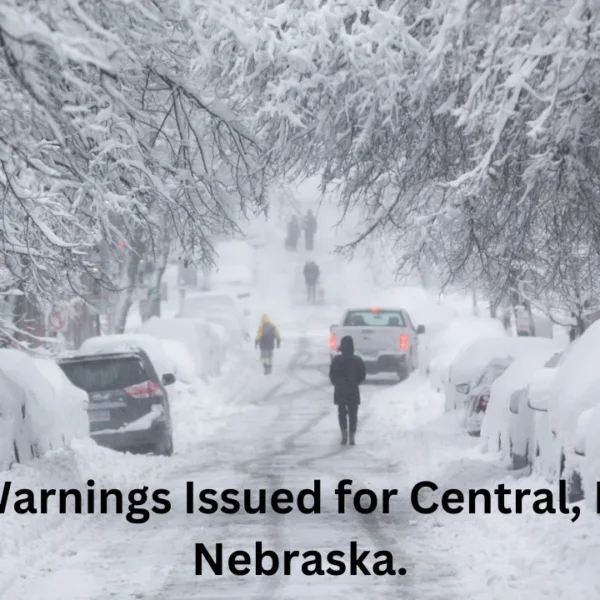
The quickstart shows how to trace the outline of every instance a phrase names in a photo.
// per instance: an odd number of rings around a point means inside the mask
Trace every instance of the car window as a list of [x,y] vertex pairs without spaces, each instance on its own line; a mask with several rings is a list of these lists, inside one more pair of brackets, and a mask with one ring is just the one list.
[[121,389],[146,381],[150,378],[145,369],[141,359],[132,357],[124,358],[94,359],[61,363],[61,367],[67,376],[74,385],[89,392]]
[[544,368],[555,368],[560,364],[563,362],[564,357],[564,353],[560,352],[555,354],[548,360],[544,366],[546,367]]
[[388,326],[398,326],[402,327],[406,326],[402,311],[396,310],[358,310],[348,312],[343,324],[345,326],[365,326],[369,327]]

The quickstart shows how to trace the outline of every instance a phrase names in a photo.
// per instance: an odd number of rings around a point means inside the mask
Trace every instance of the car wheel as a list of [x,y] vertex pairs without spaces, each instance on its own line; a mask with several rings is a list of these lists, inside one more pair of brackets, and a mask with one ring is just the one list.
[[400,367],[397,372],[400,382],[402,382],[409,378],[410,373],[410,369],[407,367]]
[[512,441],[511,444],[511,450],[512,470],[519,470],[523,469],[528,466],[528,458],[529,448],[526,444],[525,450],[525,454],[523,455],[514,454],[512,451]]
[[166,441],[166,444],[163,440],[160,451],[156,453],[163,456],[172,456],[174,450],[173,445],[173,439],[171,434]]

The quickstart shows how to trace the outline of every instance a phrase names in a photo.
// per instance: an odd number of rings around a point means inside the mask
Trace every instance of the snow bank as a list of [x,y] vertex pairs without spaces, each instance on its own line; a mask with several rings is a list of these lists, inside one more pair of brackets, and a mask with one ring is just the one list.
[[174,374],[176,370],[176,361],[166,353],[160,341],[154,336],[143,334],[114,334],[108,335],[91,337],[84,341],[79,350],[81,354],[91,354],[109,352],[113,351],[117,352],[140,349],[147,353],[155,367],[160,378],[165,374]]
[[527,387],[538,369],[542,368],[547,361],[558,351],[551,339],[543,338],[547,341],[548,348],[536,348],[517,358],[497,380],[491,386],[489,401],[483,421],[481,431],[481,439],[482,449],[494,452],[499,451],[498,440],[505,455],[507,454],[509,447],[509,438],[510,404],[513,393]]
[[87,394],[72,385],[56,364],[48,359],[34,358],[20,351],[9,349],[2,349],[0,355],[0,470],[8,469],[13,462],[23,463],[44,455],[51,450],[67,447],[72,440],[89,436],[89,424],[86,410],[87,404]]
[[[153,484],[172,468],[172,459],[167,457],[124,455],[96,445],[91,438],[74,440],[68,449],[49,452],[40,459],[24,464],[16,464],[8,471],[0,472],[0,487],[9,481],[12,485],[12,491],[19,489],[75,489],[85,493],[89,488],[87,481],[93,480],[96,488],[117,488],[126,494],[129,489]],[[15,514],[10,504],[0,520],[0,594],[3,598],[5,589],[12,582],[12,578],[28,571],[29,564],[40,559],[40,546],[37,542],[43,537],[44,547],[55,551],[85,529],[93,516],[68,514],[61,514],[56,503],[51,498],[48,514]]]

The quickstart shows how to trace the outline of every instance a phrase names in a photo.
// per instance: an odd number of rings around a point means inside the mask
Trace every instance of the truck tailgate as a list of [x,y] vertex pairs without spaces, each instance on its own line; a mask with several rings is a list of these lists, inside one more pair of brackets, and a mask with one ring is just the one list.
[[396,327],[378,327],[374,328],[362,327],[337,327],[332,330],[336,336],[338,344],[342,337],[348,335],[353,338],[356,354],[367,358],[372,356],[375,357],[380,353],[385,352],[401,353],[399,341],[400,335],[406,330]]

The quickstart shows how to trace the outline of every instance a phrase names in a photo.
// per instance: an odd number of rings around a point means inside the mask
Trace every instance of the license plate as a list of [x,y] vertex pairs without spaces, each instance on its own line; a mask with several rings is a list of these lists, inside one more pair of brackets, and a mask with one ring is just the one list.
[[377,351],[362,351],[364,352],[360,353],[366,357],[373,357],[377,355]]
[[110,411],[106,410],[96,410],[88,412],[90,422],[105,422],[110,421]]

